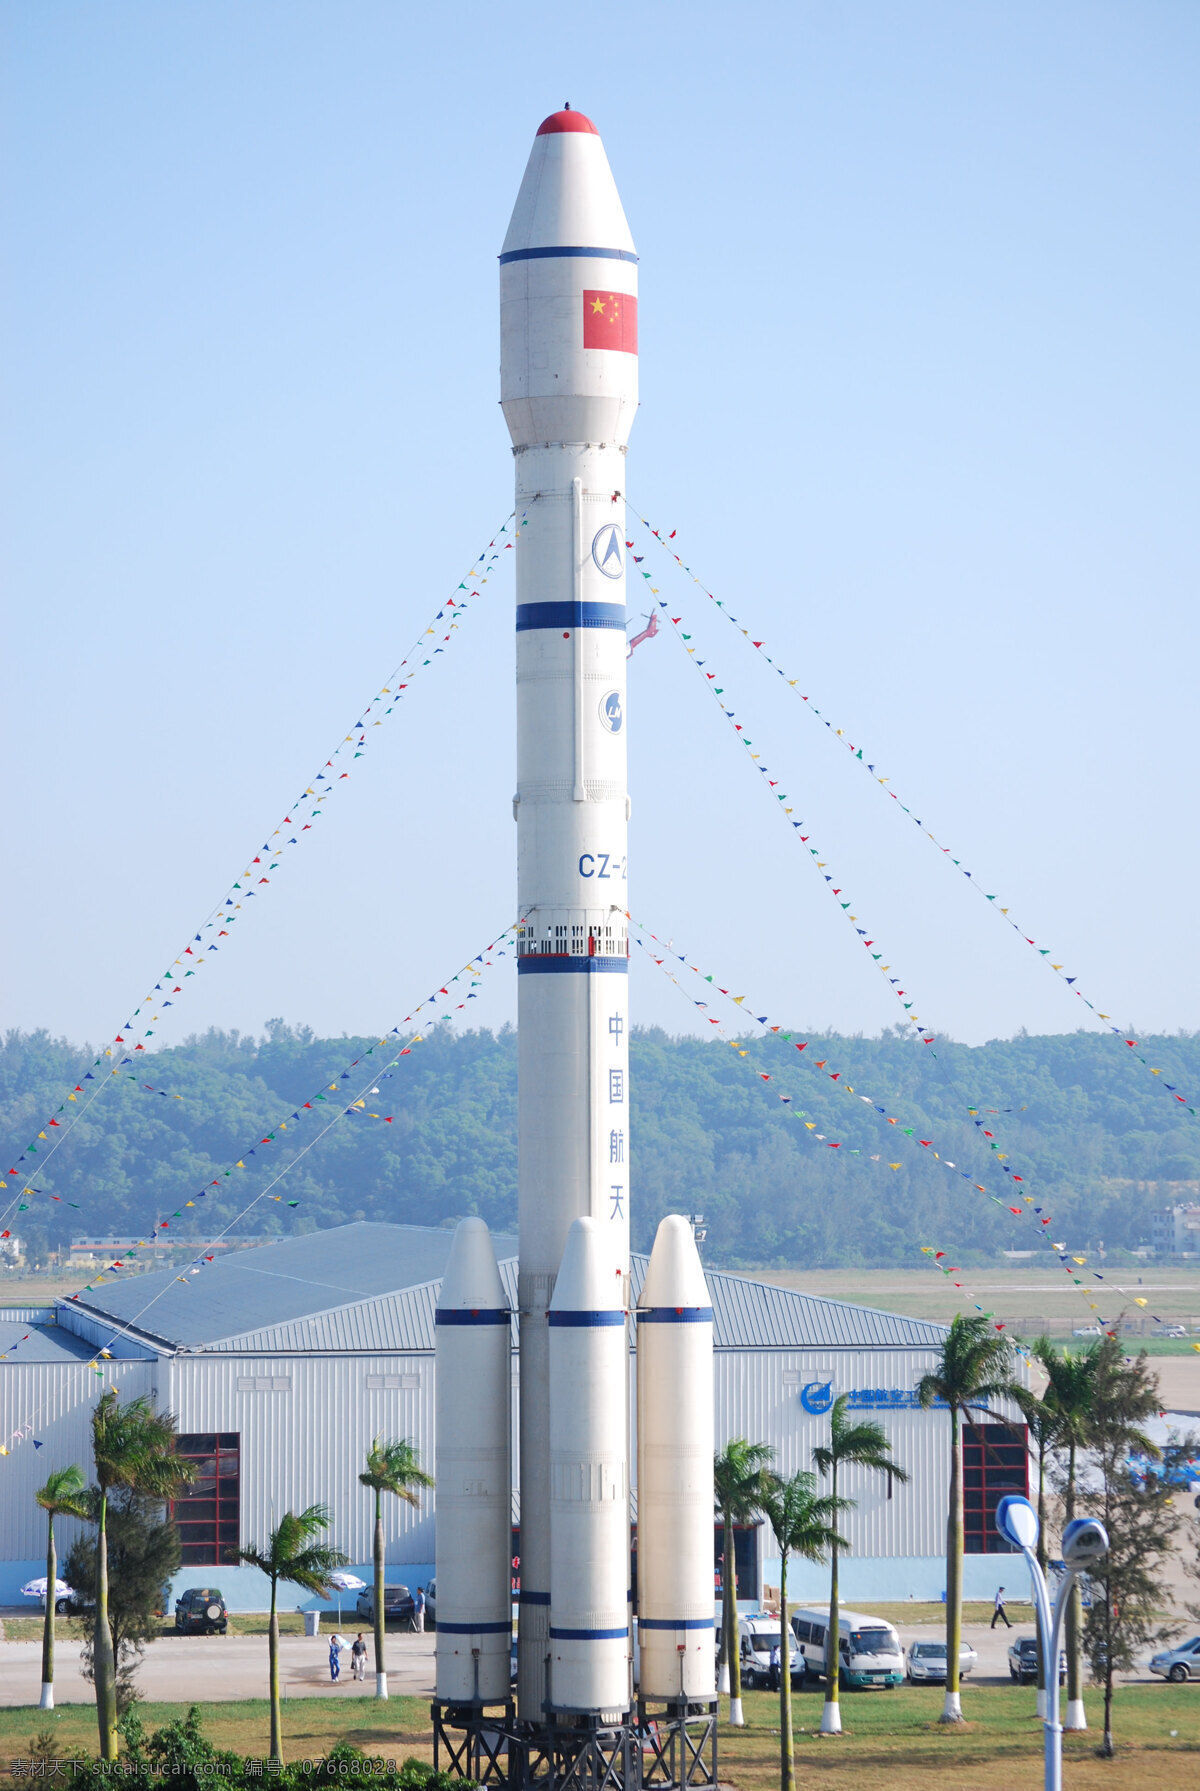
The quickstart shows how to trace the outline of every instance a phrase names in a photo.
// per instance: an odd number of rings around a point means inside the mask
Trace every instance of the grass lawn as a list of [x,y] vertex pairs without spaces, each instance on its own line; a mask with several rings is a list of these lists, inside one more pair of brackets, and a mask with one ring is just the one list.
[[[824,1742],[818,1738],[822,1693],[815,1688],[793,1694],[797,1781],[864,1791],[1038,1791],[1042,1784],[1042,1731],[1033,1714],[1033,1692],[1027,1688],[969,1686],[962,1694],[966,1724],[953,1730],[938,1727],[943,1691],[903,1686],[893,1692],[846,1694],[841,1701],[845,1735]],[[1142,1791],[1156,1781],[1173,1791],[1200,1784],[1200,1685],[1122,1686],[1114,1702],[1118,1759],[1106,1763],[1095,1756],[1102,1703],[1097,1693],[1088,1694],[1089,1734],[1064,1738],[1065,1778],[1070,1791]],[[380,1707],[329,1699],[292,1700],[283,1704],[284,1752],[289,1759],[316,1758],[341,1738],[387,1758],[433,1757],[427,1704],[402,1697]],[[740,1791],[773,1791],[779,1784],[779,1702],[774,1694],[750,1691],[745,1698],[746,1728],[730,1730],[721,1714],[720,1780]],[[0,1709],[0,1760],[30,1756],[33,1736],[44,1727],[53,1734],[52,1750],[95,1749],[95,1716],[90,1706],[74,1706],[46,1716],[31,1708]],[[257,1700],[204,1706],[204,1729],[218,1745],[255,1758],[264,1755],[269,1730],[267,1704]],[[184,1705],[145,1704],[141,1711],[150,1730],[184,1714]]]
[[[285,1755],[290,1761],[324,1755],[336,1741],[349,1741],[370,1753],[401,1760],[411,1755],[432,1760],[432,1735],[427,1701],[392,1697],[386,1704],[318,1698],[283,1700],[282,1717]],[[68,1705],[46,1714],[33,1707],[0,1708],[0,1760],[5,1768],[11,1759],[30,1756],[32,1739],[43,1730],[54,1737],[48,1753],[64,1755],[77,1748],[95,1754],[97,1746],[97,1724],[93,1705]],[[269,1707],[265,1699],[201,1705],[205,1733],[221,1748],[234,1749],[244,1756],[264,1758],[269,1746]],[[144,1702],[139,1709],[148,1733],[186,1714],[186,1704]],[[1,1768],[0,1781],[9,1782]]]
[[[1042,1730],[1034,1715],[1034,1694],[1027,1688],[968,1686],[962,1694],[965,1725],[945,1730],[936,1723],[944,1697],[942,1688],[905,1686],[893,1691],[842,1694],[843,1737],[823,1740],[818,1737],[823,1691],[812,1688],[792,1695],[797,1784],[853,1787],[853,1791],[1039,1791],[1043,1784]],[[1118,1757],[1109,1763],[1095,1757],[1103,1699],[1094,1692],[1085,1698],[1092,1731],[1081,1736],[1064,1736],[1064,1779],[1070,1791],[1142,1791],[1157,1780],[1173,1791],[1200,1783],[1200,1686],[1155,1686],[1119,1687],[1113,1706]],[[779,1784],[779,1699],[774,1693],[750,1692],[744,1698],[747,1727],[738,1733],[721,1721],[719,1775],[739,1791],[773,1791]]]

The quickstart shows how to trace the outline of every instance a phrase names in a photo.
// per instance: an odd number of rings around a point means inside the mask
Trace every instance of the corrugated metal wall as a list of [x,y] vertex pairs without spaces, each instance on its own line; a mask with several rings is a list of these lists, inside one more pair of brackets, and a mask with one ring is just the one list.
[[[33,1496],[51,1472],[75,1462],[91,1477],[91,1414],[102,1390],[116,1384],[123,1399],[152,1392],[158,1379],[153,1362],[129,1361],[106,1363],[101,1376],[85,1362],[22,1362],[12,1360],[4,1364],[3,1429],[11,1454],[3,1460],[0,1484],[0,1560],[44,1559],[46,1546],[46,1518]],[[56,1541],[61,1559],[66,1554],[80,1527],[74,1520],[56,1521]],[[34,1428],[17,1444],[11,1435],[31,1423]]]
[[[934,1366],[933,1351],[721,1351],[716,1356],[716,1428],[719,1443],[738,1435],[774,1447],[776,1470],[786,1476],[812,1468],[812,1448],[828,1441],[828,1417],[807,1413],[799,1396],[807,1384],[831,1382],[833,1396],[858,1388],[911,1390],[920,1376]],[[890,1502],[881,1476],[851,1471],[838,1491],[858,1501],[858,1509],[845,1517],[845,1532],[857,1555],[935,1555],[944,1545],[949,1472],[949,1422],[946,1412],[880,1409],[863,1411],[861,1416],[877,1420],[891,1439],[895,1460],[910,1473],[910,1485],[895,1487]]]
[[[262,1545],[284,1510],[326,1503],[334,1515],[328,1540],[358,1563],[372,1557],[373,1495],[357,1481],[373,1436],[411,1438],[427,1471],[432,1472],[434,1419],[433,1364],[430,1356],[176,1356],[169,1365],[164,1392],[182,1433],[239,1432],[241,1439],[241,1540]],[[383,1501],[388,1559],[433,1560],[432,1493],[428,1493],[416,1511],[395,1497]]]

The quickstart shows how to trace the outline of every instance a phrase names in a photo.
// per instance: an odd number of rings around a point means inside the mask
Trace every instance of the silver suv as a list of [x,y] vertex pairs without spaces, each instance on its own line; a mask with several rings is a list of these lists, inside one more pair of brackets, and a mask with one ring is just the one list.
[[1157,1653],[1149,1662],[1149,1672],[1175,1683],[1182,1683],[1192,1678],[1200,1678],[1200,1636],[1196,1636],[1174,1648]]

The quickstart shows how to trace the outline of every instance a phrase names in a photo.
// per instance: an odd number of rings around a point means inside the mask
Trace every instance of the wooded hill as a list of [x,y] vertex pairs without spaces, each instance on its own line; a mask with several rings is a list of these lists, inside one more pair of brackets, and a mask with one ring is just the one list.
[[[802,1055],[780,1038],[747,1042],[744,1058],[722,1043],[650,1030],[632,1035],[629,1175],[636,1247],[646,1248],[664,1211],[703,1211],[708,1225],[707,1260],[724,1266],[916,1266],[918,1244],[930,1242],[969,1263],[1037,1244],[1035,1219],[1010,1214],[1026,1192],[1055,1217],[1050,1237],[1122,1250],[1148,1239],[1150,1210],[1200,1188],[1200,1124],[1162,1086],[1168,1080],[1191,1098],[1200,1093],[1200,1034],[1141,1041],[1145,1056],[1165,1074],[1153,1077],[1115,1037],[1084,1033],[1014,1038],[971,1048],[939,1040],[936,1052],[891,1033],[878,1038],[814,1036]],[[138,1080],[116,1077],[41,1173],[35,1158],[20,1167],[38,1193],[7,1222],[18,1235],[62,1246],[73,1236],[140,1233],[170,1215],[171,1234],[205,1238],[231,1224],[238,1233],[323,1228],[355,1218],[433,1224],[476,1212],[498,1230],[516,1228],[516,1034],[433,1029],[366,1105],[392,1121],[345,1115],[273,1190],[298,1207],[267,1201],[238,1217],[257,1192],[364,1083],[339,1081],[341,1070],[374,1039],[323,1039],[274,1021],[261,1039],[216,1031],[135,1062]],[[38,1034],[12,1033],[0,1049],[0,1114],[7,1153],[19,1152],[85,1072],[96,1051]],[[1003,1199],[1000,1207],[932,1158],[934,1148]],[[1001,1171],[994,1144],[1024,1181],[1017,1187]],[[183,1205],[216,1177],[221,1185],[193,1209]],[[139,1087],[141,1079],[184,1099],[164,1099]],[[889,1125],[863,1094],[900,1121]],[[972,1124],[974,1106],[994,1140]],[[319,1089],[328,1101],[304,1111]]]

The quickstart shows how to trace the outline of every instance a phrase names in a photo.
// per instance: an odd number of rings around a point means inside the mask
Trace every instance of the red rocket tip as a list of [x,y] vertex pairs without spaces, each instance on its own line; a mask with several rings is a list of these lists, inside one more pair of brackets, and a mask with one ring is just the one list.
[[571,132],[599,135],[595,125],[583,113],[569,109],[563,109],[551,115],[540,125],[536,135],[541,135]]

